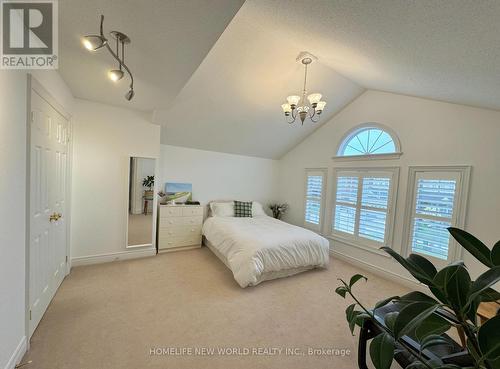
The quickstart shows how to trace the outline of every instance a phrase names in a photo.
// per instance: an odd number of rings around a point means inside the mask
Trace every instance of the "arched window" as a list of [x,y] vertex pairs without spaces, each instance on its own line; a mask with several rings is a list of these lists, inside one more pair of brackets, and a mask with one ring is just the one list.
[[379,124],[372,123],[370,124],[366,124],[357,127],[346,135],[341,142],[337,154],[338,157],[353,156],[359,156],[393,154],[400,154],[400,146],[399,141],[394,133],[389,129]]

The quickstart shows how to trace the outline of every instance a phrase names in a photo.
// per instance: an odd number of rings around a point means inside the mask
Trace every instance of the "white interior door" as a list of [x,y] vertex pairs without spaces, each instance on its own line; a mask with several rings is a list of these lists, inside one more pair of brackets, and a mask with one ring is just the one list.
[[30,338],[33,333],[66,274],[67,253],[66,220],[67,205],[66,196],[66,187],[68,175],[68,156],[69,128],[67,120],[34,90],[31,90],[31,114],[30,131],[31,135],[30,152],[30,203],[29,282],[29,295],[30,313],[29,330]]

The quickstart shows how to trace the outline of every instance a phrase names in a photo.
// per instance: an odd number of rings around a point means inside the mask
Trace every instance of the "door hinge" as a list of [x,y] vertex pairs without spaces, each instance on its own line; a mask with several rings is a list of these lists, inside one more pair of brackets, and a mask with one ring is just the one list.
[[30,309],[29,314],[29,320],[32,320],[32,312]]
[[66,256],[66,263],[68,263],[68,256]]

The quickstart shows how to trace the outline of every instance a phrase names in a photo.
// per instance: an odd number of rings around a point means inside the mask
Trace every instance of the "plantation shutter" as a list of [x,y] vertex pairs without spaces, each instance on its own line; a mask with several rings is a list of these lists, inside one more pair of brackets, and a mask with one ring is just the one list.
[[415,188],[414,211],[412,222],[412,236],[411,245],[412,251],[448,261],[449,253],[450,235],[446,229],[454,224],[454,212],[458,181],[459,179],[455,173],[419,173],[416,178]]
[[306,170],[306,184],[305,207],[304,221],[306,226],[311,229],[316,231],[320,231],[322,218],[322,208],[324,192],[324,188],[325,170]]

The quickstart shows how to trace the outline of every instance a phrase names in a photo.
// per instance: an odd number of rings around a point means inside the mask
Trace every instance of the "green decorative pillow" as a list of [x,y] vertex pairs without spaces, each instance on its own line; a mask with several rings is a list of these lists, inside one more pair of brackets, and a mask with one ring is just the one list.
[[234,201],[234,216],[237,217],[252,217],[252,202],[248,202]]

